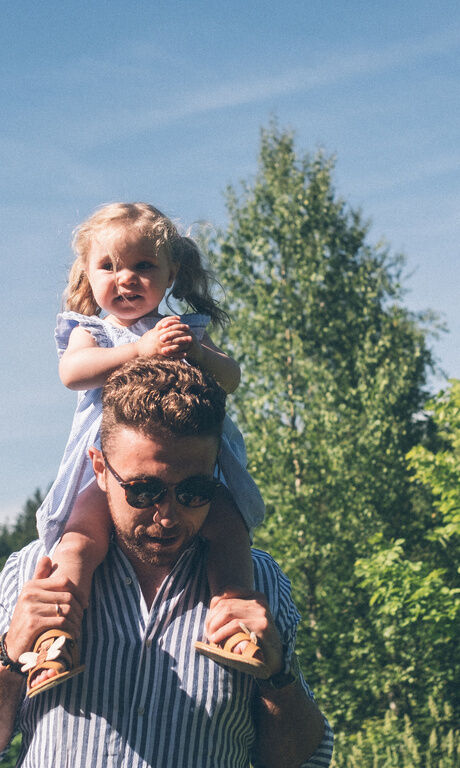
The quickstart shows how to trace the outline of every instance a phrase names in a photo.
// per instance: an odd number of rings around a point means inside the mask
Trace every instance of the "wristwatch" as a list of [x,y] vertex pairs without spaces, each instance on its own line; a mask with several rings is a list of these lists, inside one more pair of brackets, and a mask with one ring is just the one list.
[[299,666],[296,654],[293,652],[289,661],[285,663],[285,666],[283,670],[273,675],[267,679],[256,678],[256,683],[261,691],[279,690],[291,685],[299,679]]

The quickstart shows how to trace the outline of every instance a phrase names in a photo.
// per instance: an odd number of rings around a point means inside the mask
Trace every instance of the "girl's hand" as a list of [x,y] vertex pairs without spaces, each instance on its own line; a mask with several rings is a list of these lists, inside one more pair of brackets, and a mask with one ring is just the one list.
[[188,325],[181,322],[178,316],[171,317],[166,317],[159,321],[155,327],[147,332],[136,342],[138,354],[147,356],[160,355],[174,359],[182,359],[193,343],[193,335]]

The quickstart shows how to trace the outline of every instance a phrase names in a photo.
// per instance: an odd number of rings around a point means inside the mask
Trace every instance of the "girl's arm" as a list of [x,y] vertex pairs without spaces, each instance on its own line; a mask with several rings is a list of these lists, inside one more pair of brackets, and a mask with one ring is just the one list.
[[113,348],[99,347],[93,336],[80,326],[75,327],[70,334],[68,346],[60,360],[59,373],[61,380],[69,389],[78,390],[93,389],[103,386],[109,375],[117,368],[140,355],[162,355],[173,358],[182,357],[186,349],[190,348],[193,342],[189,327],[181,323],[177,316],[168,316],[163,318],[150,330],[145,333],[135,342],[129,342]]
[[72,331],[69,338],[68,346],[61,358],[59,365],[59,373],[62,383],[71,390],[95,389],[103,385],[111,372],[138,355],[136,343],[128,343],[112,348],[103,348],[98,346],[96,341],[90,333],[77,325]]
[[239,364],[232,358],[227,355],[215,345],[207,333],[204,333],[203,338],[201,342],[195,341],[186,355],[189,360],[196,363],[213,375],[217,381],[227,394],[234,392],[239,385],[241,372]]

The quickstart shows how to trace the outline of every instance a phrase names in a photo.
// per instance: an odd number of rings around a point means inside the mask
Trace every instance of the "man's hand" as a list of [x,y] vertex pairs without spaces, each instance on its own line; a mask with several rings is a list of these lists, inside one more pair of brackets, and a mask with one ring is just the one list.
[[244,624],[250,631],[255,633],[264,656],[264,660],[272,675],[276,674],[281,671],[283,664],[283,653],[281,639],[268,605],[265,595],[259,592],[242,590],[237,591],[229,590],[221,596],[215,597],[211,600],[209,612],[206,623],[206,631],[208,639],[212,642],[221,643],[231,636],[241,631],[240,623]]
[[138,354],[147,356],[162,355],[171,359],[182,359],[186,353],[195,348],[198,343],[189,326],[181,321],[179,316],[164,317],[150,330],[145,333],[136,343]]
[[68,579],[53,570],[52,561],[47,557],[43,557],[38,561],[33,578],[25,584],[19,596],[7,634],[7,646],[8,654],[13,661],[17,661],[21,653],[32,650],[35,639],[43,632],[49,629],[58,628],[68,632],[77,638],[83,615],[84,597],[79,589]]

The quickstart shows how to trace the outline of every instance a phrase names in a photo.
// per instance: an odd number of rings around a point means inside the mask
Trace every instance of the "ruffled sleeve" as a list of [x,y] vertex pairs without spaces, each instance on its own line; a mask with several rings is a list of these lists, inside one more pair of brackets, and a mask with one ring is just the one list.
[[97,316],[87,316],[71,311],[65,311],[57,316],[55,335],[55,340],[57,349],[58,357],[61,358],[68,345],[70,335],[72,331],[76,326],[80,326],[90,332],[99,347],[113,347],[113,342],[108,335],[106,325],[102,319]]

